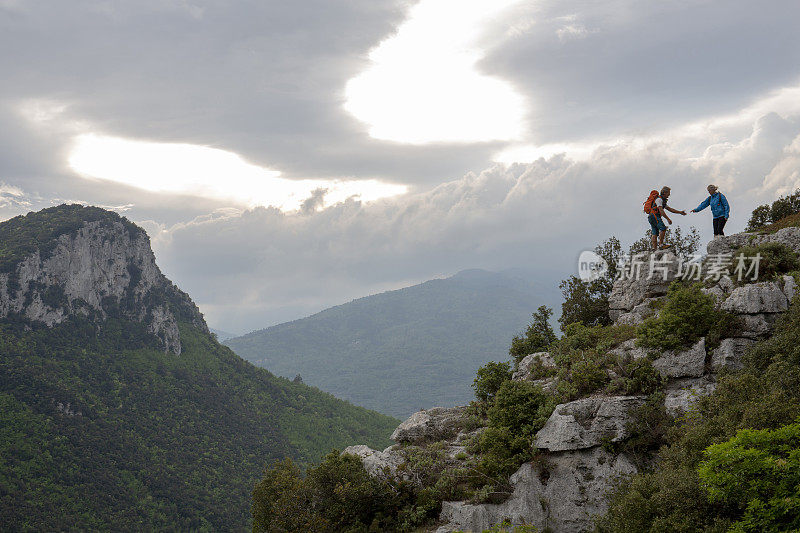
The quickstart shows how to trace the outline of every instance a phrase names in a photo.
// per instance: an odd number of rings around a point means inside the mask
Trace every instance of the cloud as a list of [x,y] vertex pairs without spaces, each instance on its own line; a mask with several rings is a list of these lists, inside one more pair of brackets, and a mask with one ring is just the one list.
[[11,207],[30,207],[32,204],[25,194],[22,189],[0,182],[0,209],[3,209]]
[[[77,137],[68,157],[70,167],[82,176],[125,184],[156,193],[187,194],[229,201],[248,206],[275,206],[282,210],[296,210],[304,207],[308,199],[317,195],[321,206],[330,205],[355,196],[365,202],[405,193],[408,187],[371,180],[292,180],[280,178],[280,172],[256,166],[245,161],[236,154],[215,148],[187,144],[143,142],[91,134],[83,134]],[[318,196],[321,189],[326,193]]]
[[[737,123],[741,135],[720,145],[716,130],[709,130],[703,150],[697,128],[686,126],[670,139],[645,139],[596,146],[586,159],[576,160],[561,154],[527,163],[499,164],[442,184],[429,191],[364,204],[353,200],[308,215],[261,208],[219,214],[165,228],[152,240],[166,271],[195,297],[212,323],[229,330],[244,331],[295,318],[366,294],[394,288],[473,267],[495,270],[521,266],[536,272],[536,281],[553,287],[574,270],[578,255],[612,234],[629,243],[641,237],[647,227],[640,208],[649,190],[670,184],[676,209],[693,209],[705,196],[705,185],[716,182],[732,203],[731,231],[742,231],[753,208],[797,184],[800,137],[800,114],[769,112],[751,122],[747,132]],[[697,225],[706,239],[710,237],[710,220],[701,214],[674,219],[681,226]]]
[[517,139],[524,133],[523,123],[526,107],[524,99],[508,82],[481,74],[475,66],[484,55],[478,43],[488,21],[519,1],[517,0],[486,2],[479,0],[423,0],[409,10],[407,18],[394,35],[383,41],[370,52],[371,66],[347,82],[345,109],[370,126],[369,133],[373,138],[413,144],[440,142],[479,142]]

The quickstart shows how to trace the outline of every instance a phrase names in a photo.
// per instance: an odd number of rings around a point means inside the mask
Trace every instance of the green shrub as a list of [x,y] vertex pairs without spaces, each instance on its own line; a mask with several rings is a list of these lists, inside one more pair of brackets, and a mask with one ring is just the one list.
[[706,459],[699,464],[698,472],[703,488],[707,491],[710,501],[734,507],[741,517],[730,529],[735,532],[800,531],[800,421],[774,430],[740,430],[733,439],[706,448]]
[[523,336],[515,336],[509,349],[509,354],[515,359],[515,367],[525,357],[530,354],[547,350],[551,343],[556,340],[556,336],[549,322],[549,320],[553,313],[552,309],[545,306],[540,306],[536,312],[532,315],[533,320],[526,330]]
[[495,395],[504,382],[509,381],[512,376],[510,365],[508,362],[499,363],[490,361],[478,370],[472,386],[477,400],[485,403],[489,403],[494,400]]
[[[743,429],[773,429],[797,422],[800,412],[800,307],[795,299],[788,311],[777,324],[773,337],[759,343],[745,355],[743,371],[719,375],[714,393],[698,398],[678,424],[668,425],[665,435],[661,430],[655,432],[654,444],[662,438],[667,444],[659,450],[654,469],[641,472],[619,486],[611,499],[608,513],[598,521],[598,529],[603,532],[720,531],[748,531],[744,524],[732,525],[741,521],[749,499],[732,501],[709,498],[708,492],[702,488],[698,467],[702,460],[709,458],[705,451],[710,446],[728,441]],[[767,522],[754,522],[753,531],[781,531],[786,529],[763,527]],[[781,518],[774,508],[752,508],[753,513],[765,511],[768,517]],[[757,464],[747,460],[737,464],[744,469],[756,468]],[[765,477],[764,482],[771,483],[774,479]],[[644,426],[658,427],[651,422]]]
[[771,204],[765,204],[757,207],[752,213],[746,231],[755,231],[769,224],[777,222],[784,218],[800,211],[800,188],[793,193],[782,197],[776,200]]
[[715,301],[713,297],[702,292],[700,284],[687,285],[679,283],[673,283],[670,287],[664,304],[658,316],[647,318],[643,324],[639,326],[638,333],[637,345],[654,350],[672,350],[690,346],[701,337],[707,334],[720,319],[722,312],[715,309]]
[[588,326],[605,325],[610,324],[608,297],[617,276],[617,267],[622,256],[622,248],[618,239],[612,236],[595,247],[594,252],[606,262],[607,268],[604,274],[594,281],[585,281],[574,275],[561,282],[559,286],[564,298],[562,305],[562,312],[559,322],[564,330],[568,324],[578,322]]
[[606,389],[610,393],[629,395],[640,394],[652,394],[662,389],[664,381],[661,373],[657,371],[650,360],[646,358],[635,359],[617,357],[612,370],[616,376],[611,380]]
[[474,452],[480,454],[480,467],[482,472],[495,483],[501,483],[523,463],[532,457],[533,448],[532,443],[534,434],[543,427],[556,405],[555,398],[543,392],[541,388],[529,382],[507,381],[500,387],[488,412],[489,427],[482,432]]
[[796,253],[790,248],[780,243],[766,243],[756,246],[745,246],[738,249],[733,259],[733,265],[736,266],[740,255],[744,257],[747,265],[749,266],[750,262],[747,258],[756,257],[759,253],[761,258],[759,262],[758,273],[758,280],[771,280],[789,272],[797,270],[800,266]]

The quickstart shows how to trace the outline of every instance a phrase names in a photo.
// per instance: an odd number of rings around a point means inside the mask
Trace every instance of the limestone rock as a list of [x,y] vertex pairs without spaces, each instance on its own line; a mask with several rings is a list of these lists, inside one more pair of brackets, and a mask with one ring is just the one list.
[[189,297],[174,287],[159,270],[146,233],[142,230],[130,230],[120,221],[103,220],[85,223],[71,233],[60,235],[46,252],[35,251],[22,259],[13,272],[0,275],[0,318],[5,318],[11,313],[19,313],[29,320],[41,322],[51,327],[62,322],[71,315],[79,314],[105,320],[109,308],[127,318],[146,323],[150,332],[155,334],[162,342],[165,350],[179,354],[181,349],[177,320],[170,308],[180,308],[184,313],[183,319],[206,331],[207,327],[199,311]]
[[555,369],[556,365],[553,359],[548,352],[539,352],[528,355],[522,359],[518,365],[517,369],[513,374],[512,379],[516,381],[527,381],[531,379],[534,369],[539,366],[547,368]]
[[788,308],[788,301],[786,295],[778,284],[774,282],[760,282],[758,283],[748,284],[734,289],[730,296],[722,303],[722,309],[739,314],[749,314],[772,313],[785,312]]
[[726,338],[721,341],[720,346],[712,351],[711,360],[711,365],[716,368],[721,367],[728,368],[733,370],[742,368],[743,364],[743,358],[745,351],[757,342],[755,340],[743,338]]
[[550,530],[561,533],[575,533],[593,530],[593,519],[607,510],[607,495],[616,480],[636,472],[636,466],[623,454],[613,455],[600,448],[587,449],[548,455],[542,463],[524,465],[509,479],[514,489],[512,496],[502,504],[471,504],[464,502],[443,502],[440,520],[447,524],[439,528],[436,533],[450,533],[456,531],[481,532],[508,519],[515,525],[526,524],[535,526],[538,531]]
[[753,233],[742,233],[728,236],[709,242],[707,246],[708,254],[715,254],[734,253],[739,247],[750,245],[758,245],[768,243],[778,243],[783,244],[800,254],[800,228],[796,227],[789,227],[779,230],[773,234],[769,234],[761,235]]
[[783,277],[783,291],[790,303],[793,298],[796,291],[797,284],[793,276],[785,275]]
[[641,405],[646,399],[642,396],[616,396],[614,397],[595,397],[585,398],[558,405],[544,426],[535,436],[535,446],[540,449],[546,449],[552,452],[590,448],[601,444],[606,440],[615,442],[623,439],[627,436],[626,425],[629,419],[628,412],[630,408]]
[[632,311],[630,312],[621,313],[617,318],[615,322],[621,325],[627,325],[636,326],[644,322],[644,317],[640,314]]
[[761,339],[767,336],[771,333],[779,314],[758,314],[754,315],[740,315],[743,324],[742,328],[735,333],[736,337],[747,338],[756,340]]
[[402,456],[390,447],[383,451],[377,451],[372,449],[365,445],[348,446],[342,451],[342,455],[347,454],[354,455],[360,458],[364,467],[368,474],[374,477],[385,480],[396,476],[398,468],[405,462]]
[[705,294],[710,295],[715,298],[716,302],[719,304],[723,302],[727,297],[726,293],[723,290],[718,284],[710,288],[704,288],[700,290]]
[[436,407],[426,410],[422,410],[413,414],[396,428],[390,438],[396,442],[417,443],[454,438],[464,427],[467,417],[467,407],[460,406],[450,408]]
[[[621,315],[632,310],[647,299],[665,295],[670,283],[677,276],[679,259],[668,250],[645,256],[642,268],[631,274],[628,278],[615,281],[609,296],[609,307],[612,320],[618,320]],[[651,258],[653,267],[651,272]]]
[[692,404],[700,397],[712,393],[716,387],[716,383],[704,378],[682,380],[672,384],[666,389],[664,405],[668,413],[673,416],[677,416],[688,411]]
[[636,346],[636,339],[630,339],[621,343],[616,347],[610,350],[609,353],[623,357],[629,357],[633,359],[638,359],[646,356],[646,351],[643,349]]
[[693,346],[689,349],[684,351],[667,351],[653,362],[653,366],[663,375],[669,378],[698,377],[702,376],[705,370],[705,361],[706,357],[705,340],[703,337]]

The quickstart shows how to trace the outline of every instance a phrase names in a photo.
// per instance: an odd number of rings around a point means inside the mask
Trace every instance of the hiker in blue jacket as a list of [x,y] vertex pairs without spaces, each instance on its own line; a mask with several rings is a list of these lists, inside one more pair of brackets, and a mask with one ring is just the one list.
[[726,198],[718,189],[715,185],[708,185],[707,189],[710,196],[702,202],[698,207],[691,211],[697,213],[710,206],[712,211],[714,239],[724,235],[723,229],[730,215],[730,207]]

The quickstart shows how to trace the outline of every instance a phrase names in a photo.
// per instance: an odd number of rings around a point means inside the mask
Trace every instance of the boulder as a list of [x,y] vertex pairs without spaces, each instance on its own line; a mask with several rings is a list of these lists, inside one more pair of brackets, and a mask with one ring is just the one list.
[[556,365],[553,359],[548,352],[539,352],[528,355],[522,359],[518,365],[517,369],[513,374],[512,379],[516,381],[527,381],[532,379],[533,371],[538,367],[542,367],[555,369]]
[[673,416],[678,416],[688,411],[691,406],[699,397],[710,394],[715,390],[716,384],[706,379],[689,379],[673,384],[665,390],[665,399],[664,404],[668,413]]
[[786,311],[788,307],[787,297],[782,288],[776,282],[760,282],[742,286],[734,289],[728,298],[722,304],[721,309],[739,314],[777,313]]
[[615,320],[616,324],[636,326],[644,322],[644,317],[640,314],[632,311],[630,312],[621,313]]
[[628,276],[615,281],[609,296],[609,305],[611,318],[616,321],[624,313],[629,312],[649,298],[659,297],[666,294],[670,283],[677,276],[679,259],[669,251],[662,251],[651,254],[647,254],[640,260],[641,268],[631,270]]
[[775,314],[757,314],[755,315],[741,315],[740,318],[742,321],[742,328],[735,333],[735,336],[741,338],[747,338],[756,340],[764,338],[770,334],[777,319],[781,315]]
[[405,462],[402,456],[391,447],[383,451],[377,451],[372,449],[365,445],[356,445],[347,447],[342,451],[342,455],[348,454],[359,457],[365,469],[369,475],[377,478],[386,480],[395,477],[397,473],[397,469]]
[[793,276],[785,275],[783,277],[783,291],[790,303],[794,296],[796,290],[797,284]]
[[739,247],[750,245],[758,245],[768,243],[778,243],[783,244],[800,254],[800,228],[796,227],[789,227],[778,230],[775,234],[766,234],[762,235],[753,233],[741,233],[716,239],[708,243],[707,248],[708,254],[717,254],[728,253],[733,254]]
[[591,397],[557,405],[544,427],[535,435],[535,446],[540,449],[546,449],[552,452],[583,449],[601,445],[606,441],[615,442],[622,440],[627,436],[626,425],[629,419],[628,412],[630,408],[641,405],[646,399],[642,396],[618,396],[614,397]]
[[704,288],[700,290],[705,294],[710,295],[715,298],[717,304],[722,303],[727,297],[726,293],[723,290],[718,284],[710,288]]
[[629,357],[633,359],[638,359],[646,356],[646,351],[643,349],[635,346],[636,339],[631,339],[626,341],[625,341],[609,351],[610,354],[616,355],[622,357]]
[[702,376],[705,370],[705,361],[706,357],[705,340],[703,337],[693,346],[689,349],[684,351],[667,351],[653,362],[653,366],[664,376],[669,378],[698,377]]
[[711,366],[718,368],[722,367],[730,369],[740,369],[743,365],[743,358],[745,351],[757,342],[755,340],[744,338],[726,338],[721,341],[720,346],[713,350],[711,356]]
[[450,408],[436,407],[426,410],[422,410],[415,413],[397,427],[390,438],[396,442],[413,443],[420,443],[447,439],[455,437],[463,428],[467,419],[467,407],[460,406]]
[[561,533],[576,533],[592,530],[594,517],[605,513],[608,507],[607,494],[619,478],[636,473],[636,466],[623,454],[613,455],[601,448],[549,454],[542,462],[524,464],[509,480],[514,489],[511,498],[500,504],[471,504],[464,502],[443,502],[440,521],[447,523],[438,529],[436,533],[449,533],[457,531],[482,532],[508,519],[515,525],[527,524],[535,526],[539,532],[549,530]]

